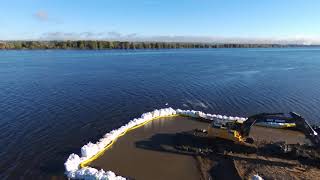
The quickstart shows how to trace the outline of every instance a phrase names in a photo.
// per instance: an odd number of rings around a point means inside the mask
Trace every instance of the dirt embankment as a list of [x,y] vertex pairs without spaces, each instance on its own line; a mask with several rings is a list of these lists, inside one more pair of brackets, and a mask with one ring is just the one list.
[[[250,179],[253,175],[258,174],[265,179],[316,179],[320,177],[320,154],[318,150],[305,145],[287,145],[282,142],[258,141],[258,143],[251,146],[245,146],[221,139],[216,138],[214,139],[205,137],[207,136],[194,131],[192,132],[186,132],[182,135],[179,136],[182,138],[176,140],[176,149],[180,150],[184,150],[189,152],[193,152],[203,179]],[[288,137],[291,142],[294,138],[295,132],[290,132]],[[191,138],[194,143],[188,142]]]

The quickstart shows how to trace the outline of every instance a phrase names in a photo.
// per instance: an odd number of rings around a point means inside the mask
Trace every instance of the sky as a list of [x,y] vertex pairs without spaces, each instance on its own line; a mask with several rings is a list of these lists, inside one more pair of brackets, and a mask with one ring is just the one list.
[[75,40],[79,39],[126,40],[182,41],[217,42],[274,42],[283,43],[292,42],[310,44],[320,44],[320,0],[314,0],[157,0],[57,0],[0,0],[0,40]]

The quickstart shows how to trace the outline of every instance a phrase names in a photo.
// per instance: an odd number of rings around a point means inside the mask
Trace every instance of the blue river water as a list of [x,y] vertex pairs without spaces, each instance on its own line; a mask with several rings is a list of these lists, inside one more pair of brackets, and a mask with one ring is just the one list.
[[286,49],[189,49],[167,50],[142,50],[126,51],[122,50],[100,51],[57,50],[9,51],[0,51],[0,179],[58,179],[63,178],[64,168],[63,163],[71,152],[79,153],[81,146],[90,141],[96,141],[107,132],[124,124],[145,112],[169,106],[175,108],[200,110],[204,112],[237,116],[247,116],[262,112],[285,112],[294,111],[303,115],[306,119],[315,124],[320,124],[320,49],[312,48],[290,48]]

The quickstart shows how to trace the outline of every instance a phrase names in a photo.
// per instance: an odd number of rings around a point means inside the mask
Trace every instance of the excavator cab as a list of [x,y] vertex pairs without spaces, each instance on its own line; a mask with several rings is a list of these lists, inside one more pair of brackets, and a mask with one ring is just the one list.
[[244,140],[240,134],[239,135],[238,129],[240,128],[241,124],[240,122],[236,121],[231,121],[233,122],[228,122],[224,123],[220,122],[212,122],[209,127],[208,129],[208,133],[209,137],[219,138],[224,139],[230,140],[236,142],[244,142]]

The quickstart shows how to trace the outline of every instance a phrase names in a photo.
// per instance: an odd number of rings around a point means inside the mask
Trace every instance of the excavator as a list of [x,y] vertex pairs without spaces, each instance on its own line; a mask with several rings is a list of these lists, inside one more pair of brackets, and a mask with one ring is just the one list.
[[311,126],[307,120],[306,120],[300,115],[294,112],[291,112],[287,114],[281,113],[262,113],[250,116],[245,121],[241,122],[236,121],[232,121],[224,123],[218,123],[215,121],[212,122],[208,129],[208,136],[215,137],[234,141],[240,143],[247,144],[245,143],[254,144],[254,139],[249,136],[252,126],[258,123],[280,123],[295,124],[294,129],[299,131],[305,134],[306,138],[308,138],[317,149],[320,148],[320,128]]

